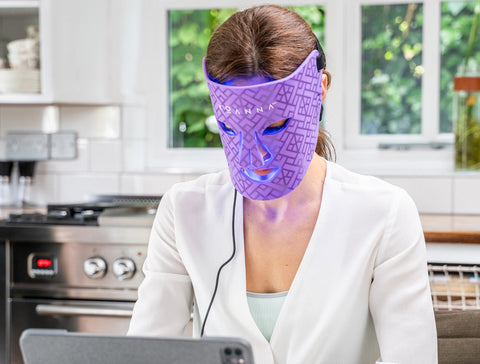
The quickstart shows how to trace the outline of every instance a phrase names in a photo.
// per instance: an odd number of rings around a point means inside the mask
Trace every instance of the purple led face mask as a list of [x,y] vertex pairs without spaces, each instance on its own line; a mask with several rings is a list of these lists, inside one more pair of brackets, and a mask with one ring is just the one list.
[[216,83],[210,79],[206,71],[205,60],[203,65],[216,119],[219,125],[220,135],[226,156],[233,185],[245,197],[256,200],[271,200],[285,195],[297,187],[303,178],[313,156],[317,142],[322,92],[322,71],[318,71],[316,60],[319,51],[314,50],[294,72],[285,78],[260,84],[243,86],[233,86]]

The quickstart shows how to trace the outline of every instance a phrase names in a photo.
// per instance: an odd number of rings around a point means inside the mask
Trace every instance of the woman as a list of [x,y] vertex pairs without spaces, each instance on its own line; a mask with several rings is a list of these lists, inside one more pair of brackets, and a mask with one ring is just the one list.
[[436,332],[427,276],[424,238],[415,204],[404,191],[375,178],[352,173],[329,161],[331,148],[328,139],[319,127],[319,119],[330,78],[325,69],[325,56],[309,26],[295,13],[277,6],[260,6],[236,13],[218,28],[208,46],[204,69],[230,171],[203,176],[196,180],[175,185],[162,199],[154,224],[144,267],[145,277],[128,334],[168,336],[182,335],[188,323],[194,301],[194,335],[242,337],[252,343],[256,363],[372,363],[376,361],[423,364],[436,362]]

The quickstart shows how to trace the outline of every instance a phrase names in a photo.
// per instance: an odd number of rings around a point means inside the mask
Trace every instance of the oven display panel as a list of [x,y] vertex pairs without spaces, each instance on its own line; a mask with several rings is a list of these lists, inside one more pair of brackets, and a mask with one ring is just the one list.
[[28,275],[32,278],[39,278],[41,279],[54,277],[58,273],[57,266],[57,257],[51,254],[37,253],[31,253],[28,257],[28,265],[27,263]]

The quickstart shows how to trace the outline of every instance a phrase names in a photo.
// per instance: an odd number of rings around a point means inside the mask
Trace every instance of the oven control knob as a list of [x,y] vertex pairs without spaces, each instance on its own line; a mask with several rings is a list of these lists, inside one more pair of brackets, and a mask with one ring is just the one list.
[[124,280],[132,278],[136,271],[136,267],[134,262],[132,259],[128,258],[118,258],[113,262],[112,269],[114,275],[120,280]]
[[84,271],[86,275],[90,278],[101,278],[106,274],[107,266],[105,260],[100,257],[91,257],[84,262]]

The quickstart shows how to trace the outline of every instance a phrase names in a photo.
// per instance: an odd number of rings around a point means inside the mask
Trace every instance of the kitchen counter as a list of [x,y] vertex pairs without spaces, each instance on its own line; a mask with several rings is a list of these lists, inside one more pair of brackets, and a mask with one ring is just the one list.
[[[69,239],[89,241],[104,241],[104,239],[129,242],[140,239],[147,242],[154,217],[152,213],[125,215],[116,211],[108,211],[99,217],[100,228],[95,226],[56,226],[52,225],[36,226],[28,225],[0,226],[0,239],[16,240],[21,239],[39,238],[38,231],[44,240]],[[421,214],[420,218],[427,243],[480,244],[480,215]],[[0,207],[0,224],[7,219],[9,213],[31,213],[36,212],[45,213],[47,208],[39,207],[16,208],[12,207]]]
[[420,216],[425,236],[426,242],[449,243],[480,244],[480,215],[458,215],[422,214]]
[[420,216],[425,237],[427,253],[427,261],[432,264],[467,265],[480,265],[480,215],[458,215],[436,214],[422,214]]

